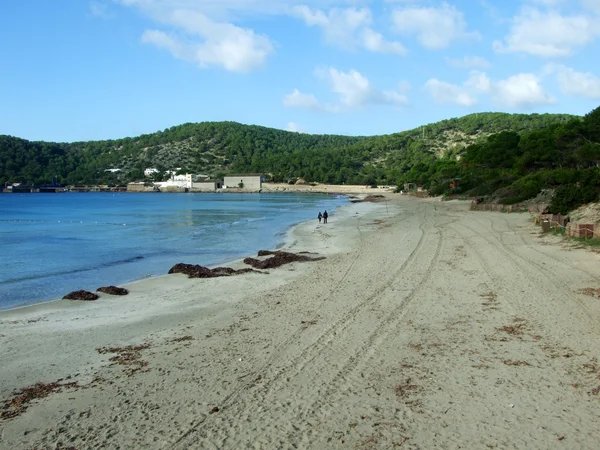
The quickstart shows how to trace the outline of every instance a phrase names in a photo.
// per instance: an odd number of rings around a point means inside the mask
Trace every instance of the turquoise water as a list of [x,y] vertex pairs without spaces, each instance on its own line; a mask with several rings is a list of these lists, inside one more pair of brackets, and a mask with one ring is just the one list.
[[206,265],[221,264],[243,256],[253,255],[261,248],[272,249],[283,242],[287,230],[293,225],[316,217],[317,213],[326,209],[331,213],[348,201],[345,197],[310,194],[207,194],[62,193],[58,194],[1,194],[0,199],[0,309],[55,299],[77,289],[94,290],[100,286],[120,284],[152,276],[165,274],[177,262]]

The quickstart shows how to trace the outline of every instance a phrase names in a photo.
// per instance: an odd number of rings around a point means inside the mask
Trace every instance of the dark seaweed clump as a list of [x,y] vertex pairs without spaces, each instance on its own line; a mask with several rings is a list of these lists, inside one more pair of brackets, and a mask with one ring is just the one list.
[[288,263],[299,262],[305,262],[322,260],[326,257],[309,257],[309,256],[282,251],[259,250],[258,256],[266,256],[273,255],[269,258],[264,260],[260,260],[253,258],[245,258],[244,263],[258,269],[267,269],[276,268]]
[[187,274],[189,278],[209,278],[229,276],[237,275],[252,272],[261,273],[259,272],[248,268],[236,270],[228,267],[219,267],[212,269],[199,265],[186,264],[182,263],[178,263],[169,270],[168,274],[177,273]]
[[75,300],[90,301],[96,300],[100,297],[96,294],[88,291],[82,290],[77,290],[79,291],[74,291],[64,296],[63,299]]
[[128,295],[129,291],[127,289],[114,286],[105,286],[97,289],[98,292],[100,292],[111,295]]

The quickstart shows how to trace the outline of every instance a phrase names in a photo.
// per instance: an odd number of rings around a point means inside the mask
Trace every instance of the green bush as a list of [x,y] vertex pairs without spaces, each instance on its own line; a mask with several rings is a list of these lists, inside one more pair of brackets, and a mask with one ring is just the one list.
[[584,204],[597,201],[600,194],[600,186],[596,184],[587,185],[580,183],[559,186],[556,189],[548,209],[551,213],[566,215],[571,211]]

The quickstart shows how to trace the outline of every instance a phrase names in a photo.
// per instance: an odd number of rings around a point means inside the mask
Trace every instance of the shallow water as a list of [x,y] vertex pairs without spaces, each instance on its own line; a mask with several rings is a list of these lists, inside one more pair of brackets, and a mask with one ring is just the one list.
[[3,262],[0,266],[0,309],[58,298],[75,289],[94,290],[102,285],[118,284],[167,273],[171,266],[179,262],[207,265],[220,264],[244,256],[252,255],[260,248],[274,248],[283,242],[286,231],[293,225],[316,217],[317,213],[326,209],[331,213],[348,201],[345,197],[311,194],[212,194],[59,193],[55,194],[0,194],[0,252]]

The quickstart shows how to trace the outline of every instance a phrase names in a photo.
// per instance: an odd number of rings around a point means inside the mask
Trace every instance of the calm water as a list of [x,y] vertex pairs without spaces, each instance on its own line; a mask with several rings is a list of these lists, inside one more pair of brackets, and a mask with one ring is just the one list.
[[95,290],[99,286],[123,283],[143,278],[167,273],[171,266],[179,262],[207,265],[220,264],[242,256],[248,256],[263,248],[273,248],[282,243],[290,226],[316,217],[317,212],[326,209],[331,212],[346,202],[346,198],[311,194],[191,194],[66,193],[62,194],[0,194],[0,253],[2,260],[0,267],[0,309],[58,298],[75,289]]

